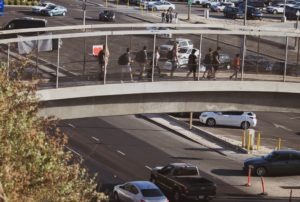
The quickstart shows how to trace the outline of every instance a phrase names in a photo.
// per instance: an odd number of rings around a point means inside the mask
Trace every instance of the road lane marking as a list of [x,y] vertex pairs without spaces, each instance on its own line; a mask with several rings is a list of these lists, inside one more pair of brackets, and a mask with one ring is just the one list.
[[99,139],[93,136],[91,138],[98,142],[101,141]]
[[152,170],[152,168],[146,165],[145,167],[150,170]]
[[69,126],[73,128],[76,128],[73,124],[69,123],[68,124]]
[[119,150],[117,152],[124,156],[126,155],[126,154]]
[[81,154],[80,154],[74,150],[66,146],[65,145],[66,148],[77,155],[82,158]]
[[294,119],[300,119],[300,116],[296,117],[291,117],[289,118],[293,120]]
[[279,124],[273,123],[273,125],[277,128],[281,128],[287,131],[292,132],[292,130],[284,126]]

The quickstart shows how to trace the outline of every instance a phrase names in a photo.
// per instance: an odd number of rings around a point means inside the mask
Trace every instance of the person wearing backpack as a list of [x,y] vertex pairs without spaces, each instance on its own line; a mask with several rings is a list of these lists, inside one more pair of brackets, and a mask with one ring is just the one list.
[[148,59],[147,56],[147,48],[145,45],[142,50],[138,52],[137,57],[136,55],[136,60],[139,64],[140,70],[139,78],[137,79],[141,80],[143,77],[144,71],[145,71]]
[[135,81],[133,80],[131,64],[132,61],[130,53],[130,48],[127,48],[126,51],[126,53],[124,53],[119,57],[118,62],[121,67],[121,83],[123,83],[124,75],[124,73],[130,72],[129,73],[131,81]]
[[100,50],[98,54],[99,70],[99,80],[103,80],[104,78],[104,74],[106,74],[106,71],[105,73],[108,64],[109,52],[108,48],[106,48],[106,45],[104,45],[102,50],[101,51]]
[[206,54],[204,59],[203,62],[205,66],[206,67],[204,72],[202,76],[203,80],[205,78],[210,78],[212,73],[212,50],[210,47],[207,54]]
[[172,60],[171,58],[172,67],[170,76],[172,79],[175,70],[176,70],[178,63],[179,59],[178,61],[178,48],[179,50],[178,46],[178,42],[174,43],[174,45],[172,49]]
[[187,77],[189,77],[190,74],[193,73],[193,79],[196,80],[196,76],[197,62],[197,56],[195,55],[196,51],[194,48],[188,58],[188,65],[189,71],[186,76]]

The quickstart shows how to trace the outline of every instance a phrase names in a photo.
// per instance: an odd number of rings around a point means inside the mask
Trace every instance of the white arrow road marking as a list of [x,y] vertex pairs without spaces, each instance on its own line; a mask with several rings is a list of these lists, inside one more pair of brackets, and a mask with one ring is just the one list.
[[152,168],[146,165],[145,167],[150,170],[152,170]]
[[273,123],[273,125],[277,128],[281,128],[287,131],[291,132],[292,130],[284,126],[279,124]]
[[117,152],[124,156],[126,155],[126,154],[119,150]]

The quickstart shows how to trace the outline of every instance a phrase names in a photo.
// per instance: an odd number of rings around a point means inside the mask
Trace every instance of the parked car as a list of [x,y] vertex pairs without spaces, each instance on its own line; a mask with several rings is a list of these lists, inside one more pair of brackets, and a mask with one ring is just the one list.
[[148,6],[158,2],[163,2],[163,0],[141,0],[140,3],[140,4],[144,6],[144,8],[147,8],[148,10]]
[[245,56],[244,65],[244,71],[247,72],[253,72],[257,73],[264,72],[271,72],[273,67],[273,63],[268,59],[263,56],[259,55],[247,55]]
[[277,14],[279,13],[283,13],[285,8],[285,4],[277,4],[273,6],[267,6],[266,11],[269,13]]
[[[265,9],[265,5],[266,6],[264,1],[252,0],[248,0],[247,3],[247,7],[249,6],[254,7],[260,10],[261,11],[263,11]],[[236,7],[244,7],[244,2],[245,1],[241,0],[240,1],[236,3]]]
[[212,12],[223,12],[226,6],[229,6],[234,7],[234,3],[230,2],[223,2],[221,3],[220,3],[213,5],[210,7]]
[[[286,75],[291,76],[300,76],[300,65],[296,63],[287,63],[286,71]],[[275,74],[283,75],[284,73],[285,68],[285,64],[284,61],[278,61],[274,63],[272,69],[272,73]]]
[[43,15],[53,16],[57,16],[62,15],[60,16],[65,16],[67,12],[67,9],[65,7],[57,5],[52,5],[48,6],[48,7],[41,10],[40,13]]
[[227,6],[226,6],[223,11],[224,17],[232,19],[240,19],[244,18],[244,14],[243,10],[237,7]]
[[110,10],[105,10],[99,13],[99,21],[115,21],[115,15],[114,11]]
[[[150,30],[154,32],[159,31],[165,32],[162,30],[170,30],[169,28],[165,27],[147,27],[147,30]],[[166,33],[157,34],[158,37],[163,38],[172,38],[172,33],[168,33],[164,32]]]
[[[47,25],[47,20],[43,19],[28,17],[25,17],[21,18],[17,18],[10,21],[0,29],[5,30],[21,29],[32,28],[39,28],[46,27]],[[9,34],[3,35],[4,34],[0,35],[1,38],[12,38],[17,37],[17,34]],[[26,36],[30,36],[37,35],[37,33],[27,32],[29,33],[18,33],[19,35]],[[39,34],[42,34],[44,32],[39,32]]]
[[148,9],[151,10],[155,11],[170,10],[175,10],[175,5],[167,1],[160,1],[162,2],[158,2],[148,5]]
[[255,127],[257,123],[256,114],[252,112],[234,111],[226,111],[222,112],[203,112],[199,117],[200,122],[207,125],[208,126],[212,126],[210,127],[217,125],[231,126],[240,127],[244,129],[252,127]]
[[219,3],[223,1],[221,0],[203,0],[202,2],[202,6],[206,8],[210,8],[215,5],[219,4]]
[[297,15],[296,14],[298,10],[300,13],[300,6],[286,6],[285,11],[285,15],[288,20],[295,20],[297,19]]
[[[188,59],[190,54],[191,54],[192,50],[194,49],[196,50],[195,54],[198,58],[199,56],[199,49],[194,48],[180,48],[178,52],[178,61],[179,67],[177,68],[183,68],[187,67],[188,63]],[[167,60],[164,65],[163,68],[163,69],[170,70],[172,69],[172,62],[169,60]]]
[[163,202],[169,202],[167,198],[166,197],[156,185],[151,182],[145,181],[134,181],[130,182],[127,182],[127,183],[115,186],[113,190],[113,194],[116,201],[121,202],[133,201],[144,202],[148,201]]
[[159,49],[160,51],[161,58],[162,58],[166,57],[168,52],[172,49],[175,43],[178,43],[178,48],[181,49],[181,48],[192,49],[193,47],[193,42],[189,39],[181,38],[177,38],[175,39],[169,40],[166,44],[160,45]]
[[47,8],[51,6],[55,6],[55,5],[54,3],[46,2],[44,3],[42,3],[36,6],[33,6],[32,8],[32,12],[37,14],[41,14],[41,12],[42,10]]
[[[256,20],[254,19],[262,20],[263,14],[260,9],[252,6],[247,6],[247,19],[251,19]],[[241,8],[244,10],[244,7]]]
[[200,176],[199,172],[198,167],[191,164],[185,163],[172,163],[162,167],[156,167],[152,169],[151,173],[150,180],[157,185],[164,191],[173,195],[173,201],[180,202],[186,200],[196,200],[203,199],[208,200],[213,198],[216,194],[216,184],[212,182],[207,179]]
[[193,0],[192,3],[193,4],[202,5],[202,2],[205,0]]
[[269,154],[265,156],[253,158],[245,159],[244,164],[243,170],[247,172],[249,168],[250,165],[252,168],[253,173],[258,176],[275,175],[299,175],[300,173],[300,151],[294,150],[277,150],[279,151],[274,151]]

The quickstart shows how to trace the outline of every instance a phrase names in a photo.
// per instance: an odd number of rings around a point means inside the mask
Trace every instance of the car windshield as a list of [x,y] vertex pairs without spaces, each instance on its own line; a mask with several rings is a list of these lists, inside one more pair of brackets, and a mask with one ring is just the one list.
[[183,176],[194,175],[198,175],[197,169],[194,167],[186,167],[182,168],[179,168],[174,171],[174,175],[177,176]]
[[146,197],[158,197],[163,196],[162,192],[158,189],[142,189],[141,191],[143,196]]

